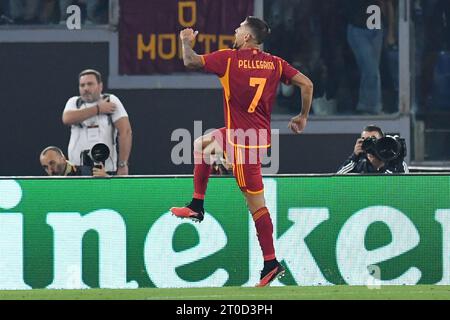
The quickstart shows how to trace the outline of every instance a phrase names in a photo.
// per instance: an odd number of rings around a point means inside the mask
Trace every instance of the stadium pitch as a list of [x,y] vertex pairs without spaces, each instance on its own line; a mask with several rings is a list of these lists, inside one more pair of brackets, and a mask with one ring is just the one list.
[[203,288],[147,288],[120,290],[122,289],[98,289],[76,290],[60,290],[38,289],[23,291],[0,291],[0,300],[450,300],[450,286],[428,285],[402,286],[384,286],[370,289],[364,286],[335,285],[337,286],[321,286],[309,287],[293,286],[260,288],[238,287]]

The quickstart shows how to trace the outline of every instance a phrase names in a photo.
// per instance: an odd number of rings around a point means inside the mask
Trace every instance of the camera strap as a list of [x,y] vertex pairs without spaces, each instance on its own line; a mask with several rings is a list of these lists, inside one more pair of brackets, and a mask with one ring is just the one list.
[[66,161],[66,167],[65,169],[64,176],[68,176],[69,175],[75,171],[76,171],[76,169],[74,165],[68,161]]

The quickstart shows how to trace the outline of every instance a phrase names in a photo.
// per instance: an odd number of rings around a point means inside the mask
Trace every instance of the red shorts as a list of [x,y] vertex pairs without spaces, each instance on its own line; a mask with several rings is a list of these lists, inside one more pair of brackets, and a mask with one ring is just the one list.
[[225,159],[230,163],[232,163],[233,169],[233,174],[235,177],[239,187],[243,192],[247,192],[253,194],[257,194],[264,191],[261,172],[260,149],[256,148],[248,148],[233,146],[228,140],[226,134],[226,128],[224,127],[212,132],[214,139],[222,149]]

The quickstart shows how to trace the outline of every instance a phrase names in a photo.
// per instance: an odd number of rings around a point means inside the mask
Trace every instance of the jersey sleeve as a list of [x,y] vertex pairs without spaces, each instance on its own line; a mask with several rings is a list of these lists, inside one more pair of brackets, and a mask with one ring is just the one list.
[[290,84],[293,77],[300,72],[300,71],[291,66],[289,63],[282,59],[280,59],[281,67],[281,76],[280,81],[286,84]]
[[207,54],[201,56],[204,65],[204,69],[206,72],[213,73],[221,77],[225,74],[227,65],[228,58],[231,57],[231,52],[234,50],[228,49],[223,49],[225,50],[220,50]]

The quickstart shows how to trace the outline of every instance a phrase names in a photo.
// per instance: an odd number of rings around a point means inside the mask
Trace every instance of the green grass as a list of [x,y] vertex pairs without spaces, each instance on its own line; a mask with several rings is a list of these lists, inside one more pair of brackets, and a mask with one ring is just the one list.
[[450,299],[450,286],[423,285],[409,286],[383,286],[379,289],[369,289],[364,286],[350,286],[338,285],[336,286],[306,287],[293,286],[260,288],[238,287],[208,288],[165,289],[155,288],[126,290],[100,289],[76,290],[55,290],[35,289],[27,291],[0,291],[0,300],[28,300],[32,299],[45,300],[126,300],[222,300],[268,300],[272,299],[291,300],[328,300],[332,299],[359,300],[425,300],[430,299],[435,300]]

